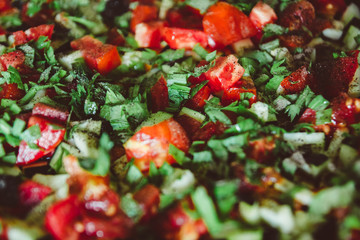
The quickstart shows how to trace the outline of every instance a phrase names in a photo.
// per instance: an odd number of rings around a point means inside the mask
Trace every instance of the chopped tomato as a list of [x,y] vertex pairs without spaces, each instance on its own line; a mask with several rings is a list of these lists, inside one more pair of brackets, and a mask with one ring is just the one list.
[[332,118],[332,122],[335,126],[339,127],[343,127],[352,124],[360,122],[360,99],[348,97],[346,94],[341,94],[341,95],[337,97],[331,102],[331,106],[333,110],[331,118]]
[[148,184],[133,195],[133,199],[137,201],[142,209],[144,214],[142,216],[142,221],[147,221],[157,213],[160,202],[160,192],[158,188],[152,185]]
[[300,123],[308,123],[315,124],[316,122],[316,111],[310,108],[307,108],[301,116],[299,120]]
[[45,220],[45,226],[46,228],[56,240],[71,239],[79,239],[79,232],[75,228],[74,224],[80,216],[80,202],[77,196],[71,194],[69,197],[56,203],[49,208],[46,213]]
[[50,40],[53,33],[54,25],[48,25],[44,24],[36,27],[33,27],[26,30],[25,32],[21,30],[19,31],[14,32],[12,35],[14,37],[14,41],[13,45],[15,45],[15,46],[24,44],[32,40],[39,40],[37,39],[41,36],[47,36]]
[[36,116],[29,117],[28,126],[30,127],[34,125],[38,125],[41,133],[41,137],[33,142],[40,148],[32,149],[24,140],[20,142],[19,150],[16,163],[18,165],[24,165],[33,162],[46,155],[54,151],[55,149],[60,143],[62,141],[65,134],[65,128],[62,126],[54,123],[44,118]]
[[247,150],[247,155],[248,157],[253,159],[260,163],[268,163],[272,161],[273,159],[273,155],[272,153],[276,146],[273,138],[260,138],[262,139],[254,140],[250,141]]
[[251,21],[257,28],[262,29],[266,24],[273,23],[277,20],[277,16],[274,10],[267,4],[260,1],[254,6],[250,13],[249,17]]
[[211,94],[211,91],[209,87],[205,85],[199,90],[198,91],[191,99],[187,101],[186,106],[187,107],[188,107],[195,110],[202,110],[206,103],[205,101],[208,100]]
[[252,93],[255,95],[253,97],[249,99],[249,101],[250,105],[257,101],[257,94],[255,86],[252,80],[253,79],[246,78],[248,79],[242,79],[237,82],[234,86],[224,91],[221,101],[223,105],[228,105],[232,103],[233,102],[240,100],[240,94],[247,92]]
[[158,9],[156,6],[144,5],[139,4],[133,11],[132,14],[132,16],[130,24],[130,28],[132,32],[135,32],[136,28],[136,26],[140,23],[146,22],[153,21],[158,19]]
[[310,82],[310,86],[315,93],[321,94],[325,97],[330,99],[340,95],[343,92],[347,92],[349,89],[349,84],[353,81],[355,81],[356,76],[355,74],[359,65],[358,64],[357,57],[360,51],[356,51],[349,56],[345,57],[341,57],[323,62],[316,63],[312,69],[313,77]]
[[31,180],[28,180],[20,184],[19,189],[20,201],[22,205],[28,207],[32,207],[38,204],[39,203],[52,192],[52,189],[49,187],[36,182]]
[[291,33],[279,36],[280,41],[282,46],[292,49],[294,49],[298,47],[302,47],[308,43],[311,39],[310,35],[307,32],[303,31],[296,31]]
[[164,39],[172,49],[179,49],[184,48],[189,50],[193,49],[195,45],[199,43],[203,48],[207,47],[208,43],[208,39],[207,34],[202,31],[196,30],[177,28],[165,28],[164,31]]
[[156,112],[165,110],[169,105],[168,96],[168,89],[166,80],[163,75],[159,79],[151,89],[150,91],[151,95],[151,108],[152,112]]
[[76,50],[81,50],[83,56],[88,66],[93,69],[104,75],[108,73],[118,66],[120,65],[121,61],[120,56],[117,50],[116,46],[108,44],[104,44],[100,41],[90,36],[85,36],[81,38],[71,42],[71,47]]
[[54,25],[48,25],[44,24],[36,27],[29,28],[29,29],[25,31],[25,33],[27,37],[27,41],[36,40],[41,36],[45,36],[49,38],[47,39],[51,39],[53,33],[54,27]]
[[189,136],[191,136],[201,128],[202,124],[203,123],[185,114],[184,114],[176,116],[176,119],[184,129],[188,135]]
[[159,48],[162,46],[160,45],[162,38],[162,33],[163,29],[166,25],[166,23],[162,21],[155,21],[157,22],[141,23],[137,24],[135,30],[135,39],[137,42],[139,47],[150,48]]
[[9,0],[1,0],[0,3],[0,13],[2,13],[12,8],[11,3],[11,1]]
[[222,90],[227,90],[232,86],[241,78],[245,71],[245,69],[238,63],[238,59],[233,55],[229,55],[225,57],[219,57],[216,59],[215,66],[209,69],[205,74],[207,80],[209,80],[208,84],[212,91],[213,92],[218,92]]
[[204,126],[199,129],[191,135],[191,140],[194,141],[198,140],[201,141],[207,141],[213,136],[218,136],[224,133],[226,127],[223,123],[219,122],[213,123],[215,122],[209,122]]
[[7,71],[9,67],[10,65],[18,70],[22,70],[20,69],[24,68],[25,60],[25,55],[21,50],[18,50],[4,54],[0,56],[0,70],[3,71]]
[[69,114],[69,112],[65,109],[61,109],[56,107],[50,106],[46,104],[42,103],[36,103],[33,108],[32,113],[34,115],[38,115],[52,120],[56,120],[64,123],[65,122],[67,121]]
[[343,0],[314,0],[310,1],[312,2],[315,8],[317,13],[330,17],[332,17],[336,15],[338,13],[342,13],[346,8],[346,2]]
[[19,86],[15,83],[5,83],[0,86],[1,89],[0,94],[0,99],[5,99],[18,100],[22,98],[25,94],[25,91],[22,90],[17,87]]
[[237,8],[225,2],[219,2],[209,8],[203,19],[203,27],[205,32],[220,46],[226,46],[237,41],[242,39],[251,37],[255,35],[256,31],[255,27],[247,16]]
[[289,5],[282,13],[279,20],[279,24],[285,27],[288,27],[290,31],[297,30],[301,30],[303,26],[304,27],[311,29],[311,27],[315,18],[315,10],[312,4],[309,2],[305,0],[300,0],[302,1],[295,2]]
[[309,82],[310,74],[306,66],[302,66],[292,73],[282,81],[276,93],[288,95],[286,94],[292,94],[301,92],[306,86]]
[[107,43],[110,44],[117,46],[123,46],[125,44],[125,40],[124,36],[119,32],[119,30],[115,27],[109,31],[107,37],[108,35]]
[[154,163],[156,167],[161,167],[165,161],[171,164],[175,163],[175,159],[169,153],[169,145],[171,144],[183,151],[187,152],[189,148],[189,141],[185,131],[178,122],[171,118],[152,126],[147,126],[143,127],[130,138],[124,145],[127,157],[129,161],[134,157],[134,163],[141,171],[146,172],[149,170],[150,162]]
[[201,30],[203,29],[202,22],[202,18],[201,14],[194,14],[193,8],[187,6],[179,9],[170,9],[167,13],[166,19],[169,23],[170,27],[181,28],[194,29]]

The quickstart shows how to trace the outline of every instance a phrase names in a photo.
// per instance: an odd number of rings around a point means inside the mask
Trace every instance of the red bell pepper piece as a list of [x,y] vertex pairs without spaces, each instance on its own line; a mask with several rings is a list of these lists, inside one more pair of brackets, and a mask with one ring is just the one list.
[[219,2],[209,8],[203,19],[203,25],[204,31],[216,42],[214,43],[220,47],[223,47],[240,40],[254,36],[256,33],[256,28],[247,16],[236,7],[225,2]]

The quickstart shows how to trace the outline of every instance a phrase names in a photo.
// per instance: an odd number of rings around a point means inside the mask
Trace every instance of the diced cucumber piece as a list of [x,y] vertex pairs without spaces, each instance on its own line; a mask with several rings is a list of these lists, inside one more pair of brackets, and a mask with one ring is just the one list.
[[179,115],[186,115],[202,123],[205,119],[206,117],[202,114],[194,110],[184,107],[183,107],[180,112]]
[[358,6],[356,4],[352,3],[351,3],[344,12],[341,20],[343,21],[346,26],[353,18],[359,18],[360,20],[360,10]]
[[172,117],[173,117],[173,115],[168,113],[159,111],[159,112],[152,114],[148,119],[143,122],[142,123],[136,130],[137,131],[141,129],[142,127],[147,126],[151,126],[155,125]]
[[61,56],[59,59],[60,64],[66,68],[68,70],[72,70],[72,65],[77,59],[82,58],[82,54],[80,50],[73,52],[67,55]]
[[35,226],[30,226],[26,224],[27,223],[18,220],[14,220],[14,221],[9,223],[7,231],[7,238],[10,240],[35,240],[39,239],[44,236],[45,236],[45,233],[39,228]]
[[285,133],[283,136],[284,140],[290,144],[291,144],[296,148],[302,147],[307,145],[311,146],[312,150],[314,151],[316,150],[321,151],[324,149],[325,145],[325,135],[323,132],[313,133],[298,132],[296,133]]
[[243,39],[234,43],[231,45],[233,49],[239,56],[243,55],[246,49],[250,49],[254,47],[254,45],[250,38],[246,38],[248,39]]
[[354,26],[355,25],[351,25],[348,30],[343,40],[343,44],[344,43],[346,48],[352,50],[350,49],[355,49],[358,45],[356,41],[355,42],[355,37],[359,35],[360,34],[360,30],[359,28]]
[[80,121],[74,121],[70,123],[70,126],[75,127],[76,127],[76,131],[81,131],[90,133],[100,136],[101,133],[102,121],[98,120],[86,119],[88,120]]
[[277,121],[276,120],[276,115],[272,113],[270,113],[269,108],[269,106],[265,103],[261,102],[257,102],[251,105],[250,111],[251,111],[257,115],[257,116],[265,122]]
[[350,167],[355,160],[359,157],[358,151],[350,146],[345,144],[341,144],[339,154],[339,158],[342,163],[345,167]]
[[75,145],[85,157],[96,158],[98,154],[98,141],[99,141],[98,137],[94,136],[93,134],[81,131],[77,131],[73,133],[73,137]]
[[339,40],[341,37],[343,33],[343,31],[338,29],[330,28],[328,28],[324,30],[323,29],[322,34],[327,38],[333,40]]

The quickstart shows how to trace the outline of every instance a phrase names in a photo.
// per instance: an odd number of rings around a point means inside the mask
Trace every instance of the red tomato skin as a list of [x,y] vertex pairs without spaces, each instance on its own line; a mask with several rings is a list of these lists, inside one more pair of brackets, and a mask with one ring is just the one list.
[[253,97],[249,99],[250,106],[257,101],[257,95],[256,88],[252,80],[253,79],[240,79],[236,84],[235,82],[234,86],[226,90],[225,89],[221,99],[221,103],[226,106],[232,103],[233,102],[240,100],[240,94],[247,92],[252,93],[255,95]]
[[306,86],[309,82],[309,78],[310,74],[306,66],[302,66],[292,73],[282,81],[280,85],[281,87],[281,94],[286,94],[284,95],[298,93],[302,91]]
[[162,166],[165,161],[171,164],[175,163],[174,158],[168,153],[169,145],[172,144],[182,151],[187,152],[189,148],[189,140],[184,129],[173,118],[169,119],[152,126],[146,126],[142,128],[131,137],[124,145],[127,157],[129,161],[134,157],[134,163],[141,171],[146,172],[149,170],[150,162],[154,162],[155,166],[158,167]]
[[206,103],[205,101],[208,100],[211,94],[211,89],[207,86],[205,85],[184,105],[187,107],[198,111],[202,110]]
[[156,22],[141,23],[137,24],[135,30],[135,39],[140,47],[149,48],[161,48],[161,43],[163,36],[162,32],[165,26],[167,26],[167,23],[162,21],[154,21]]
[[21,71],[24,67],[25,59],[25,55],[21,50],[18,50],[4,54],[0,56],[0,70],[3,71],[7,71],[10,66],[14,67],[16,69]]
[[299,120],[299,123],[308,123],[315,124],[316,122],[316,111],[310,108],[307,108],[301,116]]
[[0,3],[0,13],[6,12],[8,10],[12,8],[11,3],[9,0],[1,0]]
[[262,29],[265,25],[271,23],[275,23],[277,19],[277,16],[274,10],[267,4],[260,1],[254,6],[250,13],[249,17],[251,21],[258,29]]
[[81,38],[71,42],[71,47],[76,50],[81,50],[83,56],[87,64],[90,68],[94,69],[100,73],[100,74],[105,75],[120,65],[121,61],[120,56],[117,50],[116,46],[108,44],[104,44],[100,41],[90,36],[85,36]]
[[179,49],[184,48],[189,50],[193,49],[195,45],[199,43],[202,47],[206,48],[208,44],[208,39],[207,34],[202,31],[189,29],[179,28],[164,28],[164,39],[172,49]]
[[151,109],[153,113],[165,110],[169,105],[168,89],[166,80],[163,75],[159,79],[151,89],[150,91],[151,97]]
[[213,93],[228,89],[232,86],[241,78],[245,71],[245,69],[238,63],[238,59],[233,55],[229,55],[225,57],[220,57],[216,59],[215,66],[209,69],[205,74],[206,79],[209,80],[208,85],[211,89]]
[[27,37],[27,41],[36,40],[41,36],[45,36],[49,38],[47,39],[51,39],[53,33],[54,27],[55,26],[51,24],[51,25],[50,25],[45,24],[30,28],[29,29],[25,31],[25,33]]
[[80,201],[76,195],[70,195],[69,197],[56,203],[50,207],[47,211],[45,218],[45,226],[46,228],[56,240],[61,240],[65,239],[78,240],[79,238],[79,234],[74,228],[73,223],[79,218],[81,213],[80,210]]
[[225,2],[219,2],[209,8],[204,16],[203,21],[203,27],[205,32],[215,41],[218,46],[226,46],[242,39],[251,37],[255,35],[256,31],[255,27],[247,16],[242,12],[235,7]]
[[49,187],[31,180],[28,180],[20,184],[19,189],[20,201],[23,206],[28,207],[32,207],[38,204],[39,203],[52,192],[52,189]]
[[125,40],[124,36],[120,33],[116,27],[114,27],[108,32],[108,36],[107,43],[112,45],[119,46],[123,46],[125,44]]
[[130,24],[130,28],[132,32],[135,32],[136,28],[136,25],[143,22],[148,22],[153,21],[158,19],[158,9],[156,6],[144,5],[139,4],[133,11],[132,14],[132,16]]
[[331,105],[331,106],[333,110],[331,118],[332,118],[332,122],[335,126],[340,127],[345,127],[352,124],[357,123],[360,121],[360,100],[357,98],[352,98],[343,93],[337,97],[332,100]]
[[38,115],[49,119],[58,121],[64,123],[67,121],[69,114],[70,113],[66,110],[62,109],[47,105],[43,103],[36,103],[33,108],[32,113],[34,115]]
[[25,94],[25,91],[22,90],[17,87],[19,86],[15,83],[5,83],[0,87],[2,88],[0,92],[0,99],[5,99],[18,100],[22,98]]
[[158,188],[153,185],[149,184],[148,184],[133,195],[133,199],[138,202],[142,209],[144,213],[141,220],[146,222],[150,220],[157,213],[160,202],[160,192]]
[[[16,163],[18,165],[25,165],[35,161],[48,154],[54,151],[55,148],[60,144],[64,137],[66,131],[64,127],[48,120],[42,117],[36,116],[31,116],[28,121],[28,128],[34,125],[38,125],[40,129],[41,133],[41,137],[34,142],[39,148],[35,149],[30,148],[25,141],[21,141],[17,158]],[[60,129],[54,129],[53,125],[54,126]]]
[[14,44],[15,46],[24,44],[28,42],[27,39],[27,37],[24,31],[20,30],[21,31],[17,31],[12,34],[12,35],[14,38]]

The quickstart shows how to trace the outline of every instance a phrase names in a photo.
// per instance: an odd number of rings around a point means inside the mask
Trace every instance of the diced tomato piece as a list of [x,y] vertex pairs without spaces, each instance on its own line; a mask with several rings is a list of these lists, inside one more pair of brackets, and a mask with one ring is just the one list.
[[182,151],[187,152],[189,148],[189,140],[185,131],[178,122],[171,118],[152,126],[147,126],[143,127],[130,138],[124,145],[127,157],[129,161],[134,158],[134,163],[142,172],[147,172],[150,166],[150,162],[154,162],[155,166],[159,167],[162,166],[165,161],[171,164],[175,163],[175,159],[169,154],[169,145],[172,144]]
[[203,123],[185,114],[184,114],[176,116],[176,119],[184,129],[189,137],[190,136],[191,136],[201,128],[202,124]]
[[[189,83],[196,85],[194,84],[198,84],[204,81],[206,81],[206,78],[205,73],[203,73],[198,77],[191,76],[188,78],[188,82],[191,82]],[[210,63],[209,62],[204,60],[201,60],[197,65],[197,67],[201,67],[206,65]]]
[[143,211],[142,221],[147,221],[156,214],[160,203],[160,192],[158,188],[152,185],[148,184],[133,195],[133,199],[137,201],[142,209]]
[[17,87],[19,86],[15,83],[4,83],[4,84],[0,86],[1,88],[0,95],[0,99],[5,99],[18,100],[22,98],[25,94],[25,91],[22,90]]
[[241,78],[245,71],[245,69],[238,63],[238,59],[233,55],[229,55],[225,57],[219,57],[216,59],[215,66],[209,69],[205,74],[207,80],[209,80],[208,84],[213,92],[218,92],[222,90],[227,90],[232,86]]
[[2,13],[12,8],[10,0],[0,0],[0,13]]
[[250,106],[257,101],[257,95],[256,88],[252,79],[248,78],[243,78],[245,79],[240,79],[234,86],[224,91],[223,95],[221,99],[222,104],[226,106],[227,105],[231,104],[233,102],[240,100],[240,94],[247,92],[252,93],[255,95],[253,97],[249,99]]
[[307,32],[303,31],[296,31],[291,33],[279,36],[280,41],[282,46],[292,49],[294,49],[298,47],[302,47],[308,43],[312,38],[311,37]]
[[15,46],[20,45],[27,43],[27,38],[25,33],[23,32],[25,31],[19,30],[21,31],[17,31],[12,34],[12,35],[14,38],[14,44]]
[[208,100],[211,94],[211,91],[209,87],[205,85],[189,100],[187,102],[185,106],[195,110],[202,110],[206,103],[205,101]]
[[267,4],[260,1],[254,6],[250,13],[249,17],[251,21],[257,28],[262,29],[266,24],[273,23],[277,20],[277,16],[274,10]]
[[346,94],[341,94],[341,95],[335,98],[331,103],[332,111],[333,109],[332,116],[332,122],[335,126],[342,127],[352,124],[360,122],[360,99],[348,97]]
[[260,163],[268,163],[272,161],[273,159],[273,151],[276,147],[275,142],[273,138],[260,138],[262,139],[254,140],[250,141],[246,153],[247,151],[247,157],[251,158],[255,160]]
[[179,49],[183,48],[191,50],[198,42],[203,48],[207,47],[208,43],[208,39],[207,34],[202,31],[196,30],[177,28],[165,28],[164,31],[164,39],[172,49]]
[[179,9],[170,9],[167,13],[166,19],[169,23],[170,27],[181,28],[194,29],[201,30],[203,29],[202,22],[202,17],[200,13],[196,14],[197,13],[194,14],[193,8],[187,6]]
[[49,38],[47,39],[51,39],[53,32],[54,29],[54,25],[50,24],[52,25],[43,24],[36,27],[29,28],[29,29],[25,31],[25,33],[27,37],[27,41],[36,40],[41,36],[45,36]]
[[327,61],[323,62],[316,63],[312,68],[313,78],[310,82],[310,86],[315,93],[321,94],[327,98],[333,98],[340,95],[343,92],[347,92],[349,89],[349,85],[354,79],[356,71],[358,67],[358,62],[357,57],[360,51],[356,51],[348,57],[341,57]]
[[226,127],[223,123],[219,122],[213,123],[215,122],[210,122],[205,125],[206,126],[201,127],[198,131],[194,132],[191,136],[191,140],[194,141],[198,140],[201,141],[207,141],[213,136],[218,136],[224,133]]
[[292,73],[282,81],[277,91],[278,94],[283,94],[287,95],[288,94],[292,94],[301,92],[306,86],[309,82],[309,78],[310,74],[306,66],[302,66]]
[[158,19],[158,9],[156,6],[144,5],[139,4],[133,11],[132,14],[132,16],[130,24],[130,28],[132,32],[135,32],[137,24],[145,22],[153,21]]
[[330,17],[332,17],[336,15],[337,13],[341,13],[345,10],[347,5],[345,1],[343,0],[313,0],[310,2],[312,2],[315,8],[317,13]]
[[316,111],[310,108],[307,108],[301,116],[299,120],[299,123],[308,123],[315,124],[316,122]]
[[18,50],[4,54],[0,56],[0,65],[1,71],[7,71],[10,65],[18,70],[22,70],[20,69],[24,68],[25,60],[25,55],[22,51]]
[[64,127],[60,125],[54,123],[44,118],[36,116],[29,117],[28,126],[30,127],[34,125],[38,125],[40,129],[41,133],[41,137],[34,142],[39,148],[37,149],[33,149],[23,140],[20,145],[16,163],[18,165],[24,165],[33,162],[46,155],[54,151],[55,148],[60,144],[64,137],[66,131]]
[[226,46],[237,41],[242,39],[251,37],[255,35],[256,31],[255,27],[247,16],[237,8],[225,2],[219,2],[209,8],[203,19],[203,26],[204,30],[218,45],[222,46]]
[[305,0],[300,0],[302,1],[295,2],[287,6],[287,7],[282,13],[279,19],[279,24],[285,27],[288,27],[290,31],[297,30],[301,30],[303,26],[309,28],[307,29],[311,29],[311,27],[315,18],[315,10],[312,4],[309,2]]
[[127,239],[130,235],[133,224],[132,220],[124,214],[120,215],[120,214],[111,218],[101,218],[88,215],[84,216],[82,222],[83,227],[84,225],[84,233],[82,233],[86,236],[80,239]]
[[108,73],[118,66],[120,65],[121,61],[120,56],[117,50],[116,46],[108,44],[104,44],[100,41],[90,36],[85,36],[81,38],[71,42],[71,47],[76,50],[81,50],[84,58],[88,66],[93,69],[104,75]]
[[110,44],[117,46],[123,46],[125,44],[125,40],[124,36],[119,32],[119,30],[115,27],[108,32],[108,36],[107,43]]
[[135,39],[140,47],[149,48],[161,48],[162,33],[163,29],[167,24],[165,22],[161,21],[155,21],[157,22],[141,23],[137,24],[135,30]]
[[165,110],[169,105],[168,96],[168,89],[166,80],[163,75],[159,79],[151,89],[150,91],[151,97],[151,108],[152,112],[156,112]]
[[64,123],[67,121],[69,114],[69,112],[65,109],[61,109],[57,107],[50,106],[46,104],[42,103],[36,103],[33,108],[32,113],[34,115],[39,115],[52,120],[56,120]]
[[46,213],[45,220],[45,226],[46,228],[56,240],[71,239],[79,239],[79,232],[75,230],[74,224],[80,216],[80,202],[76,195],[70,195],[69,197],[56,203],[49,208]]
[[39,203],[52,192],[52,189],[49,187],[36,182],[31,180],[28,180],[20,184],[19,189],[20,201],[22,205],[28,207],[32,207],[38,204]]

